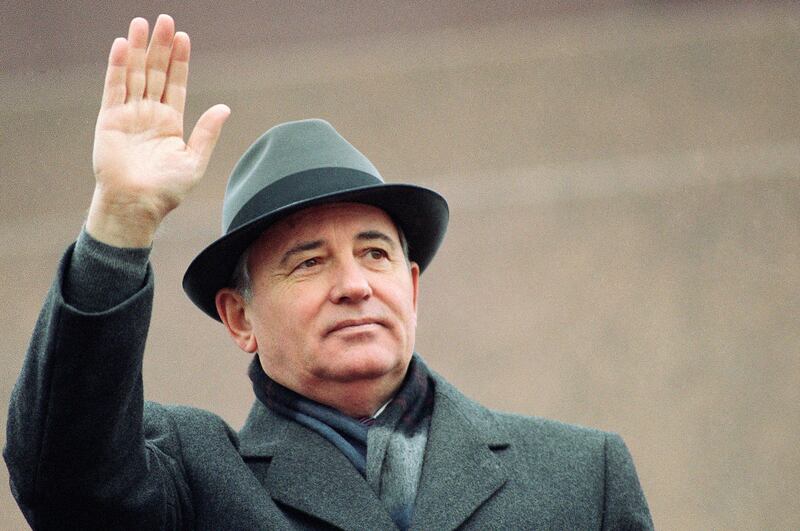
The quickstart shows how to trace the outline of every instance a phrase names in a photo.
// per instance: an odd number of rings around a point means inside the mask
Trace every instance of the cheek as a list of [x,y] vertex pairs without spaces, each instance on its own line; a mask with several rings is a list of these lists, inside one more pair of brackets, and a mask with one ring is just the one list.
[[393,287],[388,294],[398,318],[402,319],[405,328],[413,333],[417,322],[416,308],[414,303],[412,287],[410,284],[400,284]]
[[287,327],[286,313],[273,297],[267,297],[262,294],[254,297],[250,305],[250,318],[260,353],[272,356],[279,355],[281,345],[286,343],[287,339],[286,332],[292,328]]
[[315,335],[319,326],[319,314],[320,304],[318,298],[302,292],[300,293],[286,293],[277,304],[272,304],[272,314],[265,316],[266,320],[264,324],[271,332],[273,342],[290,343],[296,347],[304,343],[313,342]]

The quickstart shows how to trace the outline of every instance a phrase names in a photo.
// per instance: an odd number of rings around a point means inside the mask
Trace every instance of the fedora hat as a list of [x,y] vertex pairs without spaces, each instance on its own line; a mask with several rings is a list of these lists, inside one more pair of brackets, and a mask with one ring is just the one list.
[[384,210],[403,231],[409,246],[409,259],[417,263],[422,272],[431,261],[444,237],[449,215],[447,203],[442,196],[431,190],[414,185],[385,183],[374,165],[347,141],[325,120],[312,119],[279,124],[266,132],[246,151],[236,165],[229,179],[223,203],[222,222],[222,236],[199,253],[189,266],[183,278],[183,288],[193,303],[212,318],[219,320],[214,298],[219,289],[230,286],[231,277],[241,254],[269,226],[285,216],[314,205],[336,202],[353,202],[371,205]]

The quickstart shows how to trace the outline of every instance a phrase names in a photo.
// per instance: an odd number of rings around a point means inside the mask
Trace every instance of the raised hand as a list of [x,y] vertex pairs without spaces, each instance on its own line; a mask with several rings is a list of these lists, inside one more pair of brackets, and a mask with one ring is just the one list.
[[148,47],[148,22],[140,17],[131,21],[127,38],[117,38],[111,47],[101,107],[96,125],[93,158],[96,186],[86,225],[87,231],[98,240],[120,247],[140,247],[150,245],[156,230],[164,217],[182,201],[186,194],[202,177],[223,125],[231,111],[224,105],[214,105],[201,116],[189,137],[188,142],[184,142],[183,119],[188,73],[190,42],[187,33],[175,32],[172,17],[159,15]]

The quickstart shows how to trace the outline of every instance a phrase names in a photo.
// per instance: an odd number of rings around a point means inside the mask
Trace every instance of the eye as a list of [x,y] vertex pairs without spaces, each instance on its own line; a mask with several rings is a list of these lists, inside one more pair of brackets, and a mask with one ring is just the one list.
[[388,254],[382,249],[376,248],[372,248],[367,251],[367,255],[371,258],[375,260],[379,260],[383,259],[388,258]]
[[313,267],[319,264],[320,260],[317,258],[311,258],[306,260],[305,260],[298,265],[296,269],[308,269]]

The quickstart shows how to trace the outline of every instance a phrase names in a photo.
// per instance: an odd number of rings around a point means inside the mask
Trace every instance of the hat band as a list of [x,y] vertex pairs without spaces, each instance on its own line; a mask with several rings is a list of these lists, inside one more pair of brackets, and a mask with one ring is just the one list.
[[302,171],[282,178],[263,188],[247,201],[240,209],[227,228],[226,234],[264,215],[300,202],[305,202],[331,194],[349,191],[353,189],[383,184],[382,180],[371,174],[351,168],[327,167]]

